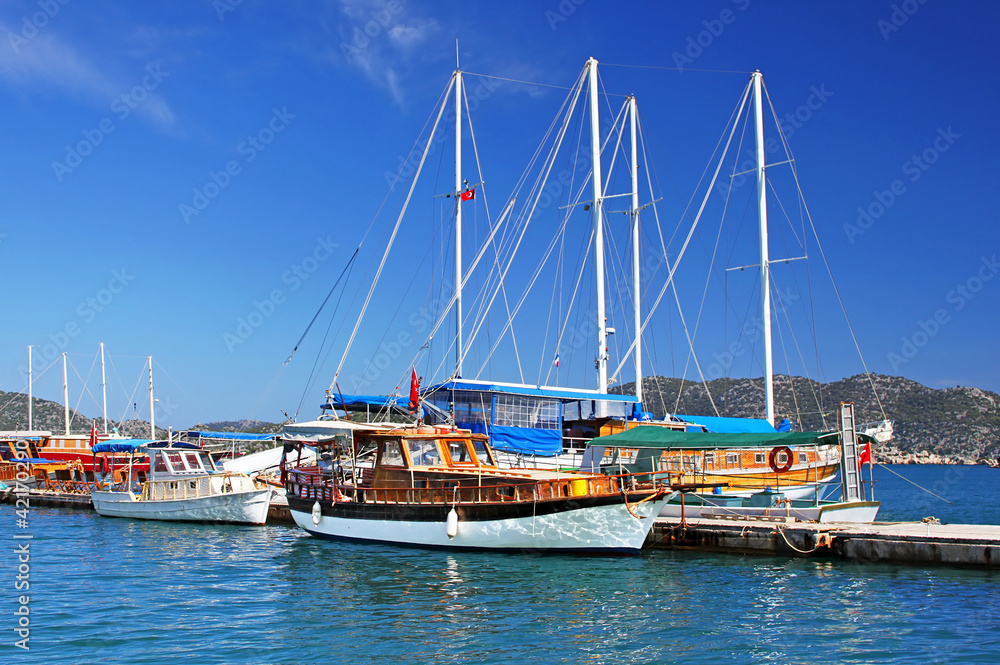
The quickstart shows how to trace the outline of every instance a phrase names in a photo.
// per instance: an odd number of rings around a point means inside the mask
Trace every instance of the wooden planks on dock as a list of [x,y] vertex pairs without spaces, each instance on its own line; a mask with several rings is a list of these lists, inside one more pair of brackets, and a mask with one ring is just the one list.
[[748,519],[688,519],[683,524],[661,518],[657,520],[647,542],[650,548],[839,558],[852,561],[955,565],[1000,568],[1000,526],[974,525],[946,525],[926,523],[819,524],[773,519],[765,521]]

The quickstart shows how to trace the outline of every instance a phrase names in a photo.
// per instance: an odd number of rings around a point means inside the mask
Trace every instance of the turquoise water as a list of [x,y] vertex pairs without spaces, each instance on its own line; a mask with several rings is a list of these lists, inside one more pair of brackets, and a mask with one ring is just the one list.
[[[3,653],[14,662],[104,662],[113,663],[215,662],[238,663],[400,662],[737,663],[1000,662],[1000,573],[980,570],[853,564],[836,561],[660,552],[629,558],[594,558],[481,553],[457,553],[335,543],[312,538],[295,529],[153,523],[102,518],[90,513],[37,508],[30,510],[28,529],[16,529],[13,506],[2,506],[0,521],[9,544],[14,532],[31,534],[31,652],[14,648],[14,617],[5,611]],[[946,475],[950,467],[906,467],[892,468],[932,490],[946,490],[955,507],[929,496],[880,469],[876,470],[877,492],[890,519],[916,519],[933,514],[945,521],[1000,523],[995,505],[985,505],[1000,480],[1000,470],[966,467],[958,479]],[[1,606],[16,608],[14,555],[2,564],[8,592]]]

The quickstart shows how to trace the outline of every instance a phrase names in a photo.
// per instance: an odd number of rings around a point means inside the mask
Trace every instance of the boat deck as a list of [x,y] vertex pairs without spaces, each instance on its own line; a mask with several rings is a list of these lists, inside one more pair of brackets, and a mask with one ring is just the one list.
[[996,568],[1000,567],[1000,526],[947,524],[920,522],[860,524],[846,523],[804,523],[781,518],[737,519],[702,518],[684,520],[658,518],[647,542],[647,548],[664,549],[831,558],[862,562],[957,565]]

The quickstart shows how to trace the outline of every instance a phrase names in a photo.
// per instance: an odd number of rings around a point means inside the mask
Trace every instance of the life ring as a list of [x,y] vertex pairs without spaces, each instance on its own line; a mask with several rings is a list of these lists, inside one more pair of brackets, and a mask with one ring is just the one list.
[[[789,471],[793,464],[793,454],[791,449],[786,446],[775,446],[770,452],[768,460],[770,468],[776,473],[783,473]],[[785,464],[779,466],[777,462],[778,455],[785,452]]]

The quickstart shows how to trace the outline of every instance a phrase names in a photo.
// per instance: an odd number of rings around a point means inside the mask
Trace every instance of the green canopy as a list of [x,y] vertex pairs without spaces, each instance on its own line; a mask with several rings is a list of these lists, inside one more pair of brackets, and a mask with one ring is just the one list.
[[[698,449],[746,448],[750,447],[769,448],[777,446],[797,446],[839,444],[838,432],[786,432],[764,433],[717,433],[680,431],[651,425],[641,425],[616,434],[596,438],[591,441],[589,445],[619,448]],[[862,434],[857,434],[859,441],[867,442],[872,439]]]

